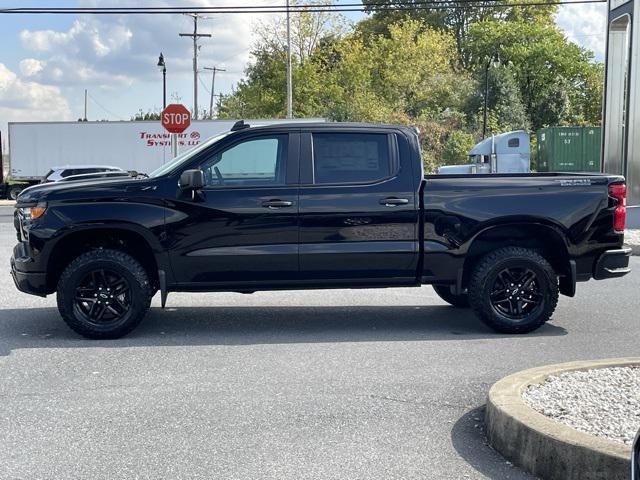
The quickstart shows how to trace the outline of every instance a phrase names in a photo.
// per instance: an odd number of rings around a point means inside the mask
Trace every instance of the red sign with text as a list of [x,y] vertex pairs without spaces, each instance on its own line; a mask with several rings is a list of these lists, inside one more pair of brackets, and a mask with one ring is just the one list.
[[181,133],[189,127],[191,122],[191,117],[190,113],[184,105],[178,104],[170,104],[161,112],[161,122],[163,127],[170,133]]

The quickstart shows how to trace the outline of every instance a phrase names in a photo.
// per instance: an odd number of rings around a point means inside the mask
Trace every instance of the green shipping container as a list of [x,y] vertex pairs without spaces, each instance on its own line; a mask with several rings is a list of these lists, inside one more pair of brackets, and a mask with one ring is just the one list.
[[537,130],[537,171],[544,172],[599,172],[601,164],[600,156],[601,148],[601,127],[550,127]]

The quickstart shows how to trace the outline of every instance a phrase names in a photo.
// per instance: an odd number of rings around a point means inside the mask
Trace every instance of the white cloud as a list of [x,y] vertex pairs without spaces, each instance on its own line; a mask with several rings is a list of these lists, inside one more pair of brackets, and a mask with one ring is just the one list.
[[36,59],[30,58],[20,60],[19,65],[21,74],[25,77],[31,77],[37,74],[43,70],[45,66],[45,62]]
[[559,7],[559,11],[557,15],[556,22],[559,27],[564,30],[568,39],[594,52],[597,60],[603,61],[606,43],[606,24],[607,4],[577,4],[575,5],[563,5]]
[[[106,15],[102,16],[80,16],[66,31],[46,30],[23,30],[19,36],[22,47],[33,55],[34,59],[42,62],[42,67],[32,73],[37,81],[65,86],[81,85],[108,88],[113,85],[130,85],[135,82],[143,82],[157,78],[156,62],[160,51],[164,53],[167,64],[168,80],[177,75],[185,77],[191,74],[193,52],[190,38],[179,38],[178,33],[191,31],[193,27],[191,18],[181,15]],[[200,66],[223,65],[227,68],[226,78],[239,79],[249,58],[249,51],[253,41],[253,24],[266,15],[250,14],[234,15],[226,14],[218,15],[212,13],[199,21],[199,31],[214,35],[211,39],[200,39]],[[209,6],[209,0],[193,0],[189,5],[198,6]],[[109,6],[130,5],[130,0],[116,0]],[[225,0],[216,5],[237,5],[237,0]],[[80,6],[89,6],[95,3],[89,0],[80,1]],[[171,4],[165,1],[157,2],[158,6]]]
[[2,63],[0,63],[0,118],[4,121],[38,121],[69,120],[71,116],[71,111],[68,103],[58,87],[46,85],[30,81],[24,81]]

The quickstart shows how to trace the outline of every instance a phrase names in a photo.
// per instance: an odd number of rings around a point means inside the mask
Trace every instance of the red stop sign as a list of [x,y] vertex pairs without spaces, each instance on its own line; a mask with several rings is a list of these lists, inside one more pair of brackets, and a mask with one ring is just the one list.
[[170,104],[161,112],[161,123],[166,130],[171,133],[181,133],[190,126],[191,118],[190,113],[184,105],[178,104]]

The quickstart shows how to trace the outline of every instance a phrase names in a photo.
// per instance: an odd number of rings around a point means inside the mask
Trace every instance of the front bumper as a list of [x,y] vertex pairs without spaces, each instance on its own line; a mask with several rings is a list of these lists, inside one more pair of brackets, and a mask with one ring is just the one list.
[[597,260],[595,265],[593,278],[597,280],[620,277],[625,275],[630,272],[629,261],[632,249],[627,247],[614,250],[608,250],[601,254]]
[[14,253],[10,260],[12,277],[17,288],[24,293],[40,296],[46,296],[47,290],[46,273],[42,272],[29,271],[33,261],[27,254],[24,243],[19,243],[14,248]]

